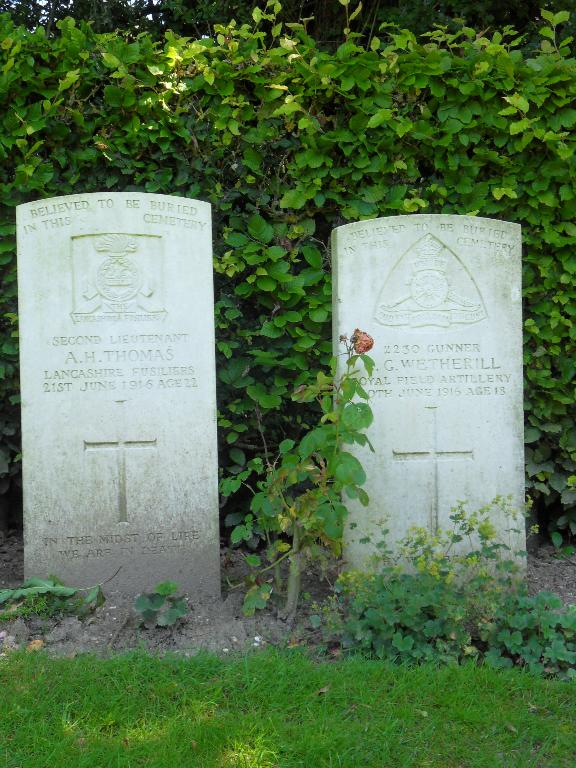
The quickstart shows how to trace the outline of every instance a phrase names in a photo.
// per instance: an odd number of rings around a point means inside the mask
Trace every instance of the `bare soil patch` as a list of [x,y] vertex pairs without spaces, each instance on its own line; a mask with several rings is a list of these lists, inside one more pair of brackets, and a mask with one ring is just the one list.
[[[132,609],[132,599],[120,593],[104,589],[106,602],[85,620],[72,616],[45,618],[19,618],[9,622],[0,622],[0,652],[17,647],[40,646],[56,655],[75,655],[86,652],[104,655],[140,648],[159,654],[171,652],[192,656],[202,650],[225,654],[269,645],[299,644],[308,630],[304,629],[313,599],[319,599],[329,592],[329,585],[320,583],[316,574],[311,574],[303,589],[313,596],[303,605],[298,623],[288,622],[279,617],[277,606],[271,605],[269,610],[259,612],[253,617],[245,617],[242,612],[243,593],[241,589],[230,589],[229,585],[241,580],[243,558],[239,554],[225,549],[222,554],[222,601],[206,603],[196,602],[193,596],[188,596],[189,615],[172,627],[155,627],[151,629],[139,626],[138,617]],[[0,589],[17,587],[23,582],[23,540],[20,532],[12,531],[0,542]]]
[[[330,584],[320,579],[317,573],[311,572],[306,575],[303,590],[309,597],[303,600],[297,622],[282,621],[274,604],[254,617],[245,617],[242,613],[242,590],[230,590],[228,583],[237,583],[242,569],[240,556],[235,551],[223,550],[222,561],[223,583],[222,602],[207,604],[197,603],[191,595],[188,600],[190,611],[186,618],[173,627],[147,629],[139,626],[137,617],[131,607],[132,601],[119,593],[106,592],[106,603],[83,622],[74,616],[45,619],[33,618],[0,623],[0,651],[36,643],[55,655],[74,655],[87,652],[103,655],[140,648],[159,655],[168,652],[190,655],[206,650],[222,654],[272,645],[295,645],[316,639],[306,620],[315,603],[330,594]],[[559,595],[566,604],[576,604],[576,556],[560,560],[551,545],[542,543],[529,552],[527,574],[530,592],[551,591]],[[23,581],[23,543],[21,533],[12,530],[0,543],[0,589],[17,587]]]

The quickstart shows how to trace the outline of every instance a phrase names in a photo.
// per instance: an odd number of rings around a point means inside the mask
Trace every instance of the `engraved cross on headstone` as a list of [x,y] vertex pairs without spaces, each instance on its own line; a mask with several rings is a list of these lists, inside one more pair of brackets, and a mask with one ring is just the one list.
[[439,450],[438,443],[437,406],[425,406],[426,410],[430,410],[432,417],[432,446],[429,450],[406,451],[392,450],[394,459],[401,461],[419,460],[432,461],[433,465],[432,486],[432,496],[430,506],[429,519],[430,530],[434,533],[438,530],[439,524],[439,464],[444,461],[461,460],[469,460],[474,458],[473,450]]
[[[118,500],[118,522],[123,523],[128,523],[127,506],[126,452],[131,449],[155,449],[157,444],[157,440],[126,440],[121,436],[122,432],[122,420],[121,420],[116,440],[98,441],[84,441],[84,451],[95,451],[110,450],[116,452],[117,456]],[[122,406],[125,401],[115,401],[118,405]]]

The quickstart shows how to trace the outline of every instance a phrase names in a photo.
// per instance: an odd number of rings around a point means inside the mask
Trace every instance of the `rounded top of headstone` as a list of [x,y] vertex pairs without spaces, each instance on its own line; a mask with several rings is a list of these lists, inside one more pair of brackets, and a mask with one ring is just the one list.
[[518,232],[522,229],[520,224],[493,218],[476,216],[468,214],[402,214],[361,220],[344,224],[334,228],[334,232],[338,231],[351,230],[364,227],[372,228],[384,225],[401,227],[411,223],[418,222],[424,224],[441,223],[445,225],[456,221],[461,222],[465,220],[467,224],[492,227],[497,226]]

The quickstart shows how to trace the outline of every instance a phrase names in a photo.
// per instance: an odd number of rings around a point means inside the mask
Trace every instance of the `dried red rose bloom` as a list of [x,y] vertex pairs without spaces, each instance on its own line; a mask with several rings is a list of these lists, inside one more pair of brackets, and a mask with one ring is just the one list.
[[363,354],[371,350],[374,344],[374,339],[368,334],[358,329],[357,328],[351,338],[351,341],[353,345],[354,352],[357,354]]

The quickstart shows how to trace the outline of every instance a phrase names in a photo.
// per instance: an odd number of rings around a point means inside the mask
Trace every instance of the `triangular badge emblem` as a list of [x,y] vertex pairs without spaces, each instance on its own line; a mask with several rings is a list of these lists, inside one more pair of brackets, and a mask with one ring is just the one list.
[[394,266],[388,276],[377,301],[375,316],[378,323],[388,326],[405,326],[415,328],[430,326],[446,327],[477,323],[487,317],[483,299],[473,278],[457,255],[434,235],[427,234],[409,248]]

